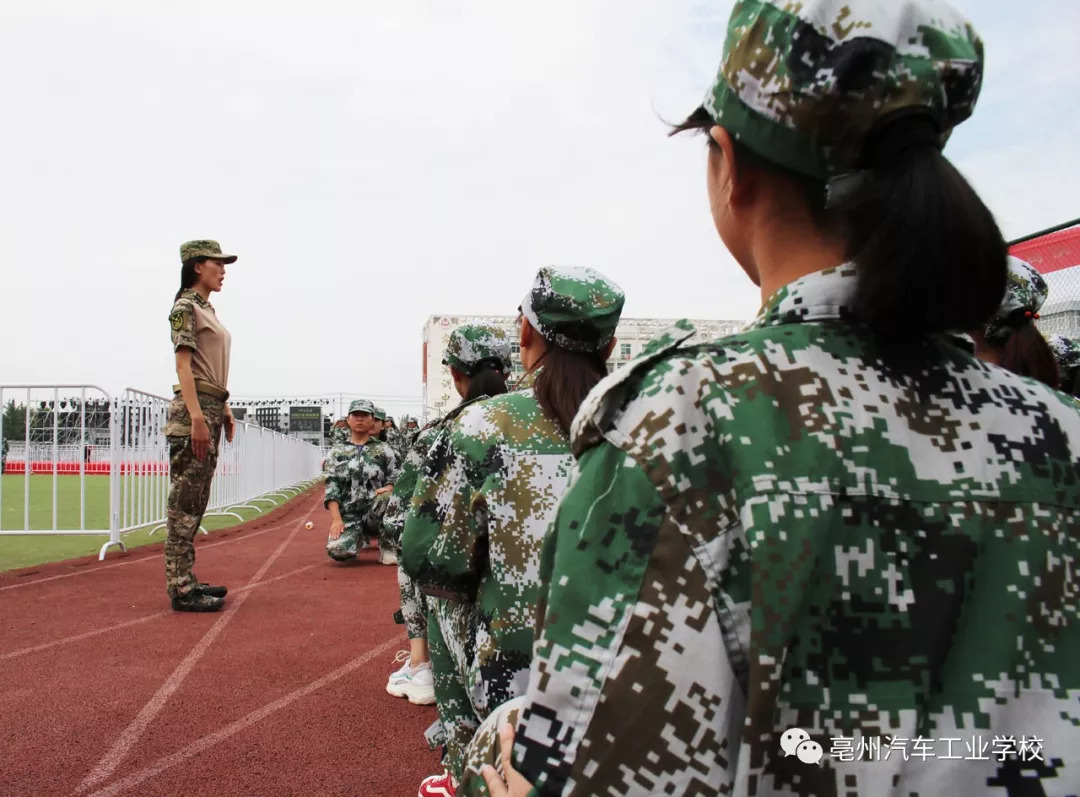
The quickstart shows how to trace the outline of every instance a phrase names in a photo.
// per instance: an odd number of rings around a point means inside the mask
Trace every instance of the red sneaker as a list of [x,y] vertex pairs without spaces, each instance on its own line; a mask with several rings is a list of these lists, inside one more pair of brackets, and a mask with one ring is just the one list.
[[444,770],[443,774],[430,776],[422,781],[418,793],[418,797],[456,797],[457,782],[448,770]]

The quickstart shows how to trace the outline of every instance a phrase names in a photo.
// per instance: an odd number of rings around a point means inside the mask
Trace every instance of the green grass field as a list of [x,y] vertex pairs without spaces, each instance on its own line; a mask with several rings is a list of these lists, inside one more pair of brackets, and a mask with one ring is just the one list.
[[[103,534],[91,536],[0,536],[0,572],[50,562],[96,554],[108,537]],[[24,499],[25,479],[22,475],[10,474],[0,477],[0,530],[53,528],[53,477],[49,475],[32,475],[29,481],[30,495],[30,524],[25,526]],[[109,524],[109,478],[105,476],[85,476],[86,492],[85,529],[107,529]],[[57,529],[80,529],[80,477],[65,475],[56,478],[57,508]],[[166,535],[163,529],[150,536],[152,525],[121,535],[128,548],[163,541]],[[210,517],[203,524],[209,532],[236,525],[239,521],[231,517]],[[246,509],[236,510],[246,521],[275,508],[260,499],[261,511]],[[130,494],[138,494],[138,476],[126,476],[125,481]],[[283,502],[281,498],[275,498],[276,505]]]

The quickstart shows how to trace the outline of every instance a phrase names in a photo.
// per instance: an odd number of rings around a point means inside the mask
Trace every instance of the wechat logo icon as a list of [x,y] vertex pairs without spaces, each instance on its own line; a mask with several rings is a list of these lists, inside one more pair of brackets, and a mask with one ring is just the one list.
[[819,763],[823,755],[823,749],[819,743],[811,739],[807,732],[798,728],[790,728],[781,735],[780,746],[786,757],[794,755],[803,763],[814,765]]

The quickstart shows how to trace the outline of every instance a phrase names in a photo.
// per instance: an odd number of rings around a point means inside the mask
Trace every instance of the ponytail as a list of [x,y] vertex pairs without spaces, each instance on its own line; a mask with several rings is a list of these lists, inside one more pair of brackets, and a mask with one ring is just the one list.
[[477,363],[468,375],[470,380],[468,389],[463,401],[471,401],[481,397],[505,394],[508,390],[505,377],[502,371],[503,363],[497,358],[488,358]]
[[544,358],[544,366],[537,376],[534,386],[534,393],[544,413],[558,424],[563,433],[569,435],[572,422],[578,410],[593,387],[607,375],[605,356],[598,352],[573,352],[555,345],[550,343]]
[[198,280],[198,276],[195,270],[195,267],[205,262],[208,258],[194,258],[183,263],[181,273],[181,282],[180,287],[175,296],[174,301],[178,300],[184,291],[193,288]]
[[1007,246],[992,214],[958,170],[942,155],[937,124],[928,114],[905,115],[885,125],[868,144],[866,176],[838,209],[848,245],[848,256],[859,268],[855,307],[860,319],[885,341],[903,342],[931,333],[968,330],[982,326],[998,308],[1006,289]]

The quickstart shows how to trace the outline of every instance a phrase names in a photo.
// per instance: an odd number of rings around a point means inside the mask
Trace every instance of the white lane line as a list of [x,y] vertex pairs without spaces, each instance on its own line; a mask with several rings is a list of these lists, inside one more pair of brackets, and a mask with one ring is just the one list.
[[[88,568],[77,572],[41,578],[4,586],[0,586],[0,592],[65,579],[97,572],[111,568],[138,564],[150,561],[162,562],[162,555],[160,551],[152,555],[131,560]],[[269,532],[277,530],[278,523],[274,523],[274,527],[244,534],[239,537],[198,545],[197,550],[202,550],[217,546],[239,542],[256,537]],[[0,579],[5,578],[0,572]]]
[[[7,653],[0,654],[0,662],[60,646],[143,623],[158,618],[172,614],[171,610],[167,610],[117,624],[81,633],[76,635]],[[242,587],[231,592],[234,595],[284,579],[311,569],[318,565],[312,564],[263,581]]]
[[401,634],[396,635],[332,672],[285,696],[256,710],[212,734],[202,737],[195,742],[141,770],[89,795],[88,797],[111,797],[136,786],[174,766],[182,763],[204,751],[215,746],[282,709],[351,673],[377,656],[401,644]]
[[[76,789],[75,794],[81,794],[95,787],[111,775],[165,705],[169,698],[180,686],[217,637],[225,628],[250,595],[250,591],[245,591],[233,605],[226,609],[168,678],[162,686],[121,734],[113,746]],[[304,524],[315,509],[314,505],[297,524],[290,534],[269,557],[251,581],[249,586],[260,580],[289,544],[303,528]]]

